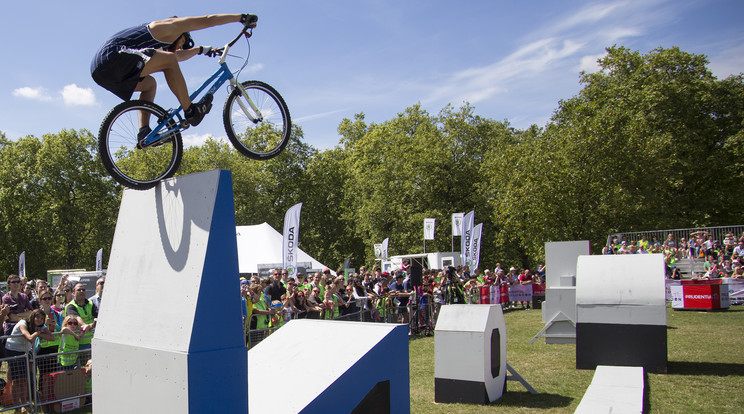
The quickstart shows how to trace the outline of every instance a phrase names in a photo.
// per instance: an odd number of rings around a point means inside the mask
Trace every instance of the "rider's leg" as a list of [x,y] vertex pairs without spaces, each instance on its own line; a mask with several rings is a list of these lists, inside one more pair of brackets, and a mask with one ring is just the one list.
[[166,43],[172,43],[183,33],[207,28],[234,22],[239,22],[241,18],[241,14],[218,14],[214,15],[210,15],[190,17],[175,17],[151,22],[148,26],[152,35],[156,39]]
[[193,126],[198,125],[211,107],[211,95],[206,95],[202,101],[192,105],[185,80],[182,73],[175,53],[157,50],[145,65],[140,74],[143,76],[158,72],[163,72],[169,87],[176,97],[183,108],[186,120]]
[[191,105],[191,101],[188,92],[187,86],[176,57],[174,53],[157,50],[154,54],[148,61],[141,72],[141,76],[146,76],[158,72],[163,72],[169,87],[176,97],[184,110],[187,110]]
[[[140,93],[139,99],[151,102],[153,102],[156,94],[157,86],[155,79],[149,75],[142,78],[135,88],[135,91],[139,91]],[[139,124],[140,128],[142,128],[149,125],[150,113],[145,111],[140,111],[139,118]]]

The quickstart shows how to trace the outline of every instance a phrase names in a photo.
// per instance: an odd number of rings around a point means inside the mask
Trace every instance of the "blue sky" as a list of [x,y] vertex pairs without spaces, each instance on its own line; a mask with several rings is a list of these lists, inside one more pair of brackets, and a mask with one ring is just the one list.
[[[260,21],[251,41],[251,59],[239,80],[258,79],[273,85],[287,101],[294,122],[303,128],[306,143],[325,150],[338,144],[337,128],[341,120],[363,111],[368,122],[385,122],[417,102],[434,115],[450,102],[456,107],[470,101],[477,114],[490,119],[507,120],[516,128],[546,124],[561,99],[570,98],[580,90],[579,71],[593,71],[605,48],[615,44],[646,53],[657,47],[679,46],[686,51],[708,55],[713,73],[720,78],[744,71],[744,2],[738,0],[660,0],[591,2],[566,0],[484,1],[387,1],[343,0],[293,1],[264,0],[248,1],[220,0],[214,3],[194,0],[170,1],[155,0],[54,2],[45,0],[4,2],[0,16],[0,37],[5,45],[0,66],[0,130],[9,138],[54,133],[66,128],[87,129],[96,134],[104,115],[120,100],[91,81],[89,63],[102,41],[120,29],[165,17],[240,12],[258,13]],[[223,88],[215,98],[215,107],[202,124],[184,133],[186,145],[202,142],[207,136],[224,137],[221,110],[226,94]],[[181,65],[192,91],[216,69],[215,61],[198,55]],[[192,33],[198,45],[223,45],[238,28],[237,23]],[[159,86],[156,102],[167,108],[177,106],[161,75],[157,75]]]

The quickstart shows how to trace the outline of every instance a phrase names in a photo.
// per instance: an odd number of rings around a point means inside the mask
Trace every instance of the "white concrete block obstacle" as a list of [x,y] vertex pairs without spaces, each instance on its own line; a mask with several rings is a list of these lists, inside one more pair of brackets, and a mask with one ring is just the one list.
[[667,323],[664,260],[661,254],[580,256],[577,263],[576,302],[577,314],[576,337],[576,369],[593,369],[598,365],[625,366],[641,366],[649,372],[667,373]]
[[642,367],[630,367],[608,366],[599,365],[596,369],[593,379],[576,410],[575,414],[621,414],[639,414],[643,412],[644,390],[644,372]]
[[501,398],[505,390],[507,365],[506,360],[506,326],[500,305],[472,305],[446,305],[441,307],[435,330],[435,401],[442,403],[456,403],[487,404]]
[[[96,413],[170,412],[179,413],[248,413],[250,405],[253,412],[292,413],[301,412],[406,413],[410,412],[407,326],[359,324],[327,321],[292,321],[251,351],[251,387],[249,391],[248,352],[245,347],[238,282],[239,278],[232,183],[230,171],[216,170],[163,181],[155,188],[145,191],[125,190],[117,223],[108,271],[105,305],[101,309],[92,348],[95,363],[93,397]],[[302,367],[303,378],[296,377],[297,367]],[[289,382],[294,391],[288,395],[286,387]],[[312,381],[302,381],[306,375],[312,375]],[[299,380],[304,386],[294,388]]]

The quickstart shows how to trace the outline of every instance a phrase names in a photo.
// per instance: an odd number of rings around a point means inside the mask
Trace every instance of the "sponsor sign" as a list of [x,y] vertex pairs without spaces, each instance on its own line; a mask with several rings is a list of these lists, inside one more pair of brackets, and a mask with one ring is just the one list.
[[717,284],[713,285],[691,284],[676,286],[671,286],[672,302],[673,309],[725,309],[729,307],[729,299],[728,286]]
[[531,302],[533,293],[532,290],[532,285],[513,285],[508,288],[508,300],[513,302],[514,301],[526,301]]

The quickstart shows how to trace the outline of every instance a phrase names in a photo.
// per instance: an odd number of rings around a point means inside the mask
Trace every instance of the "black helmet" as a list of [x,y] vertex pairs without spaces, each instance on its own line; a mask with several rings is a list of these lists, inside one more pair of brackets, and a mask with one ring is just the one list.
[[185,32],[174,41],[171,46],[173,47],[178,41],[182,36],[184,39],[184,43],[182,48],[185,50],[192,48],[195,44],[189,32]]

